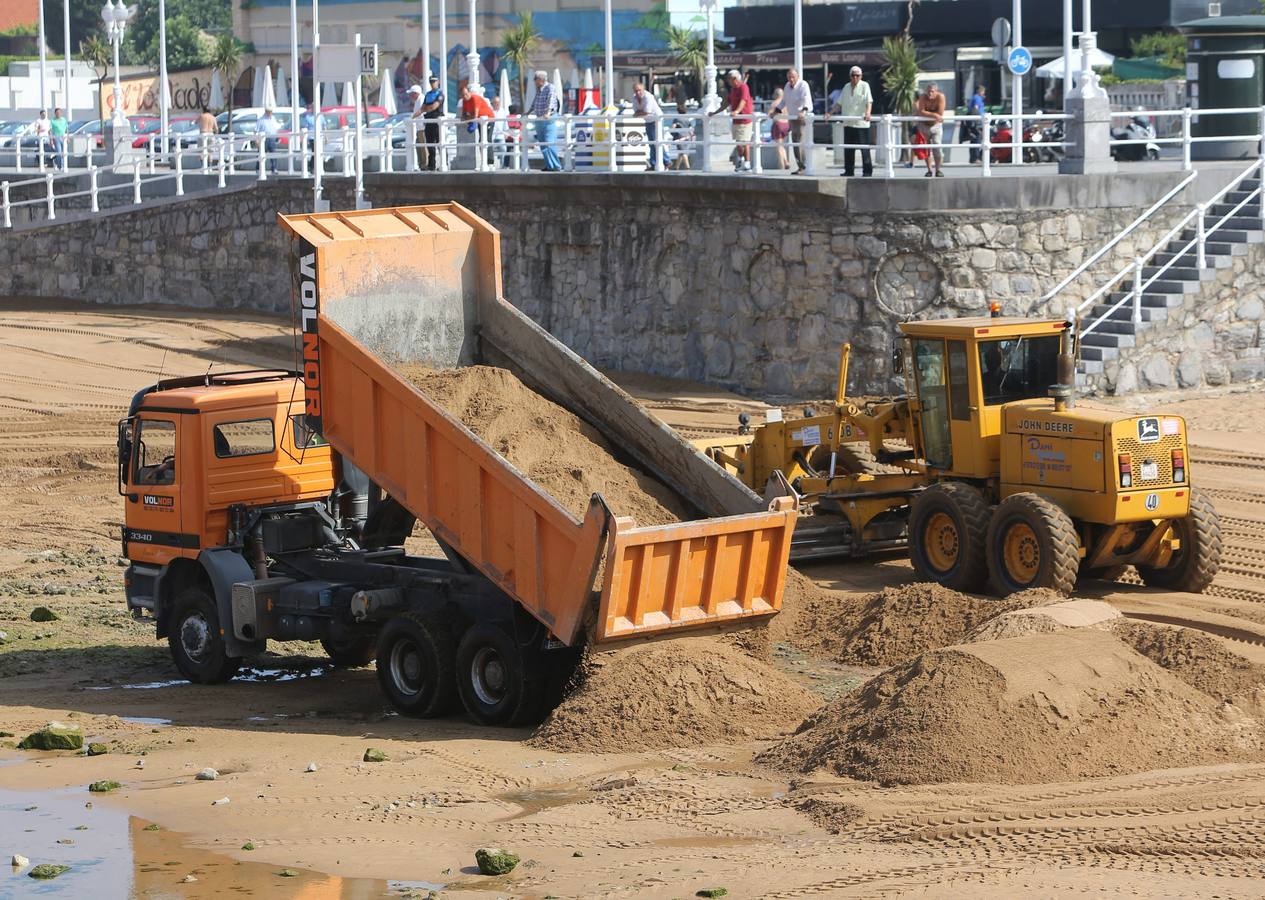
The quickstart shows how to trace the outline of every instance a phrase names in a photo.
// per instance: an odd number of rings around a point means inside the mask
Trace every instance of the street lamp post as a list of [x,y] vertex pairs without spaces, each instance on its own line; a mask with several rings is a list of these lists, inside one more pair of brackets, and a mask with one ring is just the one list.
[[613,21],[612,0],[604,0],[604,70],[605,76],[604,99],[604,106],[609,107],[614,106],[617,101],[613,60]]
[[107,0],[102,10],[102,18],[107,35],[112,45],[114,70],[113,99],[113,108],[111,118],[112,125],[118,128],[127,127],[127,121],[123,111],[123,98],[120,80],[119,64],[120,45],[123,39],[127,24],[134,12],[126,6],[123,0],[118,0],[117,7],[112,0]]
[[169,124],[169,89],[167,64],[165,0],[158,0],[159,34],[159,61],[160,65],[159,86],[160,124],[159,128],[160,140],[160,147],[165,147],[167,143],[167,135]]
[[705,111],[710,112],[720,107],[720,99],[716,92],[717,74],[714,57],[714,11],[718,0],[700,0],[700,4],[705,13],[706,25],[706,64],[704,70],[704,78],[706,82],[703,103]]
[[470,39],[469,50],[467,55],[468,75],[467,84],[473,94],[482,94],[482,88],[479,78],[479,68],[480,62],[477,48],[476,21],[476,0],[469,0]]

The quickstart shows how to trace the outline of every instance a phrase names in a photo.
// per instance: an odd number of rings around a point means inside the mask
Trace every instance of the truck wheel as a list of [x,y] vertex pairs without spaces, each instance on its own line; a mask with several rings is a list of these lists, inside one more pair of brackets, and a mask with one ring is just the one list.
[[527,725],[540,717],[545,683],[540,673],[530,672],[519,648],[509,633],[498,627],[487,625],[473,625],[464,635],[458,647],[456,656],[458,690],[463,704],[472,717],[481,724],[512,726]]
[[394,707],[402,714],[426,718],[446,715],[454,709],[456,699],[453,642],[447,625],[415,613],[403,613],[389,620],[377,638],[377,674],[381,687]]
[[1072,520],[1062,508],[1040,495],[1026,492],[1009,496],[994,511],[987,533],[988,567],[995,588],[1003,596],[1030,588],[1045,587],[1068,595],[1074,588],[1080,564],[1079,539]]
[[335,667],[342,668],[357,668],[365,666],[375,659],[377,646],[377,635],[372,635],[337,641],[327,638],[321,639],[320,643]]
[[986,576],[984,543],[989,517],[989,507],[979,490],[965,482],[941,482],[928,487],[912,501],[909,525],[909,546],[911,562],[920,577],[960,591],[980,591],[984,586]]
[[1177,537],[1180,541],[1180,547],[1173,555],[1168,566],[1162,568],[1140,565],[1135,566],[1144,583],[1149,586],[1184,592],[1200,593],[1211,583],[1219,568],[1222,546],[1218,516],[1214,508],[1201,491],[1192,488],[1190,498],[1190,510],[1188,516],[1171,523]]
[[222,683],[232,678],[241,665],[241,658],[227,655],[215,599],[202,587],[189,587],[177,596],[171,612],[168,640],[173,660],[178,670],[191,682],[202,684]]

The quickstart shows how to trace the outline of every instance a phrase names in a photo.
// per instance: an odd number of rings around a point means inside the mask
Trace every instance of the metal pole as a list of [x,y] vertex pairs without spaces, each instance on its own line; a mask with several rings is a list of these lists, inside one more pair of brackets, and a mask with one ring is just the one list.
[[422,0],[422,36],[421,51],[424,58],[421,85],[424,92],[429,90],[429,77],[431,73],[430,19],[430,5],[429,0]]
[[[794,67],[803,75],[803,37],[802,22],[803,0],[795,0],[794,7]],[[1017,5],[1019,0],[1014,0]]]
[[1064,59],[1063,74],[1063,90],[1064,106],[1066,110],[1066,101],[1072,90],[1072,74],[1073,70],[1071,61],[1073,30],[1073,0],[1063,0],[1063,55]]
[[295,146],[302,157],[306,157],[306,147],[298,140],[300,129],[301,108],[299,93],[299,74],[297,12],[297,0],[290,0],[291,64],[291,133],[288,143],[288,172],[293,175]]
[[1141,302],[1143,279],[1143,272],[1144,262],[1141,256],[1135,258],[1134,265],[1133,291],[1132,302],[1133,300],[1132,322],[1136,325],[1141,322]]
[[1184,171],[1190,171],[1192,167],[1191,156],[1191,141],[1192,133],[1191,129],[1192,121],[1192,109],[1188,106],[1183,108],[1182,113],[1182,167]]
[[166,33],[165,0],[158,0],[159,34],[159,85],[160,125],[159,132],[165,143],[168,133],[169,120]]
[[1206,267],[1206,205],[1202,203],[1197,205],[1196,215],[1197,227],[1197,268],[1201,270]]
[[479,56],[477,51],[476,6],[477,0],[469,0],[470,40],[469,50],[467,55],[468,85],[473,94],[482,94],[482,86],[478,79],[479,65]]
[[318,73],[319,33],[319,0],[312,0],[313,19],[312,24],[312,91],[314,163],[313,186],[314,200],[319,210],[322,199],[323,153],[320,84]]
[[[362,83],[363,75],[358,71],[355,83],[355,114],[356,118],[355,137],[356,144],[355,171],[355,199],[357,208],[365,208],[363,179],[364,159],[363,137],[364,133],[364,115],[362,97]],[[355,43],[357,47],[357,57],[359,60],[360,52],[361,36],[358,32],[355,36]]]
[[71,60],[70,37],[69,8],[69,0],[63,0],[63,23],[64,57],[65,70],[64,75],[64,96],[63,101],[65,118],[68,122],[73,119],[73,106],[71,98]]
[[[1012,75],[1013,80],[1012,97],[1012,149],[1011,162],[1016,165],[1022,165],[1023,159],[1022,137],[1024,128],[1022,119],[1023,103],[1022,97],[1023,91],[1022,75]],[[1019,47],[1023,45],[1022,32],[1022,0],[1013,0],[1013,23],[1012,46]]]
[[[439,17],[439,32],[440,48],[439,71],[441,95],[443,100],[440,112],[443,117],[447,117],[450,109],[448,93],[448,45],[446,29],[446,0],[440,0]],[[446,129],[441,120],[440,131],[440,146],[443,146]]]
[[40,92],[40,107],[44,109],[47,105],[46,80],[46,66],[47,68],[45,27],[44,16],[44,0],[39,0],[38,7],[38,14],[39,18],[38,25],[39,56],[40,70],[39,74]]
[[604,50],[605,90],[608,96],[604,98],[604,106],[610,107],[616,100],[616,93],[614,76],[613,53],[613,25],[612,0],[604,0]]
[[[704,75],[706,82],[704,98],[704,112],[711,112],[719,108],[720,102],[716,92],[717,72],[714,57],[714,20],[713,16],[716,0],[703,0],[704,7],[706,12],[706,65],[704,71]],[[703,128],[707,128],[707,121],[703,120]]]

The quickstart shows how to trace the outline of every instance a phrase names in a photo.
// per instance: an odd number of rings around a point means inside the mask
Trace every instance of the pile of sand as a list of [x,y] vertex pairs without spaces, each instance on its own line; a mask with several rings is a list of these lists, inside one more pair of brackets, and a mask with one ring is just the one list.
[[1222,646],[1215,638],[1194,630],[1134,621],[1125,621],[1117,624],[1114,631],[1120,639],[1188,685],[1218,700],[1226,700],[1256,710],[1265,708],[1265,667],[1255,664]]
[[651,477],[619,462],[607,440],[590,424],[531,390],[509,371],[495,367],[475,366],[441,370],[416,365],[398,367],[396,371],[450,414],[454,416],[572,514],[583,519],[592,494],[600,492],[615,514],[633,517],[640,526],[667,524],[691,518],[685,506],[675,494]]
[[1219,713],[1219,704],[1170,675],[1105,631],[1079,630],[953,647],[928,652],[867,682],[858,692],[826,706],[803,723],[796,734],[762,753],[761,761],[786,770],[808,773],[821,768],[840,775],[892,784],[956,782],[1028,783],[1112,775],[1173,766],[1225,762],[1259,753],[1259,726],[1253,721],[1233,725]]
[[960,643],[980,624],[1007,611],[1043,605],[1064,600],[1060,594],[1044,589],[1029,590],[1000,600],[963,594],[933,582],[886,588],[865,598],[857,605],[835,603],[826,615],[816,615],[813,627],[818,633],[835,636],[834,655],[842,662],[865,665],[891,665],[926,651]]
[[1038,634],[1047,634],[1077,628],[1092,628],[1110,631],[1123,616],[1118,610],[1106,602],[1084,599],[1072,599],[1031,608],[1013,609],[989,619],[970,633],[964,642],[969,643],[991,640],[999,640]]
[[591,657],[590,668],[579,687],[554,710],[529,741],[534,745],[555,751],[626,752],[772,737],[787,731],[819,706],[819,698],[763,663],[713,638],[680,638],[635,646]]

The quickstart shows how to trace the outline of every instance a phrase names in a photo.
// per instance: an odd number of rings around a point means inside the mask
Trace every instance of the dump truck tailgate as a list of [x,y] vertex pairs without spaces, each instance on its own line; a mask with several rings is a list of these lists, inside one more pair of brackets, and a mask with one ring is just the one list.
[[[582,522],[396,371],[395,365],[415,363],[447,368],[479,362],[479,309],[500,298],[499,237],[494,229],[454,203],[438,206],[280,217],[283,226],[298,238],[295,271],[308,417],[338,452],[355,464],[435,534],[569,645],[581,639],[599,569],[603,579],[594,638],[604,640],[769,615],[779,610],[786,562],[795,515],[785,502],[771,510],[650,528],[614,517],[595,494]],[[600,415],[602,403],[567,403],[595,373],[570,352],[540,353],[553,338],[532,328],[537,379],[541,377],[540,359],[566,368],[563,402],[579,414]],[[497,349],[513,358],[512,331],[500,327]],[[747,500],[731,490],[726,500],[742,508]]]

